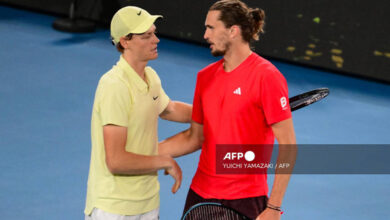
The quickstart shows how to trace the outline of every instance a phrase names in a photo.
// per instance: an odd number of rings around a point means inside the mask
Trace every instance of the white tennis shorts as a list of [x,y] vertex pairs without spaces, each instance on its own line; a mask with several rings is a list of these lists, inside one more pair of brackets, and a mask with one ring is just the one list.
[[84,220],[158,220],[159,218],[159,208],[153,210],[149,212],[138,215],[120,215],[106,212],[100,209],[96,208],[94,208],[90,216],[86,215]]

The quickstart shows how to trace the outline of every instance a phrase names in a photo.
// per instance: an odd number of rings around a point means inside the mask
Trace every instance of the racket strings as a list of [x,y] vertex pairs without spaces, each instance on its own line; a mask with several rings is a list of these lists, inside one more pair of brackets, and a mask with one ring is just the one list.
[[289,99],[290,103],[291,110],[293,111],[316,102],[322,99],[328,95],[329,93],[329,89],[325,88],[321,89],[314,90],[297,96],[296,96]]
[[184,216],[183,220],[235,220],[243,220],[248,219],[233,210],[223,206],[211,205],[202,205],[204,206],[199,206],[191,210]]

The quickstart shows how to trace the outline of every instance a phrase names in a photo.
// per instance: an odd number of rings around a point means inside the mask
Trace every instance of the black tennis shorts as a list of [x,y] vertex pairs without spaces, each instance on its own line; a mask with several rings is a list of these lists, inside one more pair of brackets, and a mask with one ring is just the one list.
[[203,198],[195,192],[190,188],[187,196],[183,214],[193,206],[199,203],[208,202],[214,202],[222,204],[235,210],[243,214],[252,219],[256,219],[259,214],[266,209],[268,198],[267,196],[251,197],[247,198],[230,200],[220,199],[207,199]]

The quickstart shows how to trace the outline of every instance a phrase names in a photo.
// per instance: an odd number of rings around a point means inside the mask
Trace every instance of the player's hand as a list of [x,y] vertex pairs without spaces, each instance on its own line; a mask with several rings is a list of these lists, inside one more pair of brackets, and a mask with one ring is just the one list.
[[171,164],[171,165],[169,168],[165,169],[165,175],[170,175],[174,178],[175,182],[172,188],[172,193],[176,193],[180,187],[181,186],[182,178],[182,171],[178,164],[177,163],[173,158],[170,158]]
[[267,208],[255,219],[258,220],[279,220],[281,219],[281,215],[279,211],[274,210]]

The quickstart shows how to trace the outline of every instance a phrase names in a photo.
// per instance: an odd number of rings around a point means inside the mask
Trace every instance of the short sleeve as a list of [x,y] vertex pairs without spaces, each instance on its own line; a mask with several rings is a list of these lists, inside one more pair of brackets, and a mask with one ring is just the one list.
[[269,125],[291,118],[291,112],[289,104],[288,95],[288,90],[287,83],[285,79],[281,73],[276,69],[265,73],[261,81],[261,90],[260,94],[261,104],[268,125]]
[[192,120],[200,124],[203,124],[203,111],[201,97],[201,86],[199,74],[198,74],[195,91],[193,102],[192,116]]
[[131,97],[128,88],[120,82],[113,82],[109,83],[101,83],[98,88],[99,101],[98,105],[98,109],[101,121],[103,126],[106,125],[111,124],[126,127],[128,127],[129,119],[129,115],[131,104]]

